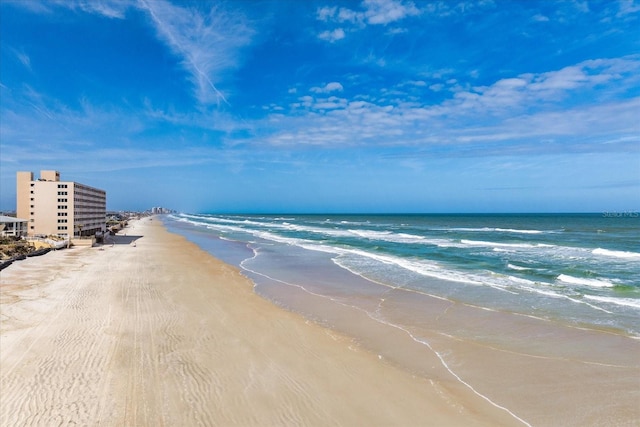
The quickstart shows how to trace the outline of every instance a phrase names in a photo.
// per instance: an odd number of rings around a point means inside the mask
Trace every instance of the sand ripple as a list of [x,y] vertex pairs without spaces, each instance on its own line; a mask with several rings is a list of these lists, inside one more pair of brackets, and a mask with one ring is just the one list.
[[[419,378],[385,363],[347,339],[276,307],[254,294],[250,283],[233,268],[215,260],[180,237],[167,233],[157,220],[139,222],[113,247],[64,250],[14,264],[2,272],[0,291],[1,312],[0,335],[0,426],[101,425],[182,426],[215,425],[482,425],[518,423],[472,396],[456,395],[450,384]],[[137,238],[135,247],[128,243]]]

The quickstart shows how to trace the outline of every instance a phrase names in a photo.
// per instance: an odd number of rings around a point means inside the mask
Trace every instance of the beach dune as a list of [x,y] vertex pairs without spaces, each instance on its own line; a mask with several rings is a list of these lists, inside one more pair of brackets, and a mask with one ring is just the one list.
[[0,291],[1,316],[0,333],[0,424],[4,426],[43,425],[132,425],[149,426],[242,425],[251,426],[288,425],[405,425],[523,425],[518,420],[462,388],[435,368],[433,379],[415,376],[386,362],[346,337],[273,305],[253,292],[252,283],[231,266],[218,261],[181,237],[167,232],[159,221],[144,220],[135,222],[126,235],[116,236],[113,246],[64,250],[16,263],[2,272]]

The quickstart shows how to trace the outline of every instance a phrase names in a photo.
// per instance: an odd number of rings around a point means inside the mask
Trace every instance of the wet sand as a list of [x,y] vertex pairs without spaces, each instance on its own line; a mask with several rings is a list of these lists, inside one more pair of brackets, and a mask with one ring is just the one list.
[[579,427],[590,426],[640,426],[640,341],[617,330],[597,329],[503,311],[492,310],[401,288],[391,289],[384,286],[362,288],[352,293],[322,292],[320,287],[307,289],[263,277],[256,289],[257,293],[291,310],[321,321],[326,325],[348,336],[358,337],[358,343],[391,364],[415,375],[436,382],[452,395],[465,401],[472,400],[469,392],[522,421],[522,425]]
[[0,274],[0,426],[77,424],[117,426],[230,425],[253,426],[294,425],[324,426],[328,425],[433,426],[523,425],[520,421],[465,389],[434,358],[430,372],[417,376],[362,348],[352,340],[274,305],[253,293],[252,284],[234,268],[215,259],[181,237],[167,232],[159,221],[142,220],[127,229],[127,235],[116,236],[114,246],[63,250],[13,264]]

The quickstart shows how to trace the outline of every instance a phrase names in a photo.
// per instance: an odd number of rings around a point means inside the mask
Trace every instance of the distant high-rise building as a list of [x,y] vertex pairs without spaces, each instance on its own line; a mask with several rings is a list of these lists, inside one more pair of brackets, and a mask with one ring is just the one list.
[[159,207],[153,207],[150,209],[150,213],[153,214],[165,214],[172,213],[172,210],[167,208]]
[[28,235],[94,236],[96,232],[106,232],[106,191],[71,181],[60,181],[60,173],[56,171],[41,171],[39,180],[34,180],[34,172],[17,172],[17,200],[16,206],[18,218],[28,219]]

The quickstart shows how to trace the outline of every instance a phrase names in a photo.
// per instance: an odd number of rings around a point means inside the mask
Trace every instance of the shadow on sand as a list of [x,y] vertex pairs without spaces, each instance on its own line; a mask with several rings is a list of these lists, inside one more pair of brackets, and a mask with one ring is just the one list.
[[128,245],[144,236],[130,235],[110,235],[105,238],[104,246],[113,245],[111,244],[122,245]]

